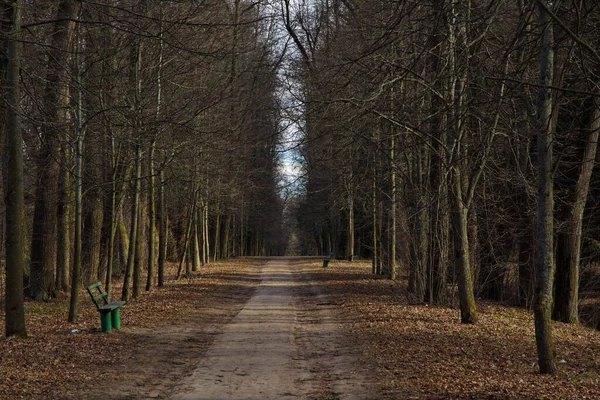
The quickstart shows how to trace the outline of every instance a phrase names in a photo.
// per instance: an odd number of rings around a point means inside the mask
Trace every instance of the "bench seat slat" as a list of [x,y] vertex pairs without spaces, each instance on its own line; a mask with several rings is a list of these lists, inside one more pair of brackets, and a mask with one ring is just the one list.
[[112,302],[104,306],[100,307],[99,308],[100,311],[111,311],[115,309],[119,308],[127,302],[123,301],[115,301],[117,302]]

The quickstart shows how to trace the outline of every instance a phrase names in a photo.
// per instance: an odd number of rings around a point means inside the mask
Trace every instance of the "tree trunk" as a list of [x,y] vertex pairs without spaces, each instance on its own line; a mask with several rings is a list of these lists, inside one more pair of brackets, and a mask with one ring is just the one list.
[[111,167],[112,171],[110,196],[111,198],[108,213],[108,229],[107,260],[105,289],[107,293],[110,293],[114,271],[114,250],[117,233],[120,235],[119,246],[119,253],[120,265],[119,270],[122,270],[122,264],[127,258],[127,248],[129,244],[126,226],[123,220],[122,212],[126,189],[126,184],[130,174],[131,167],[128,165],[125,169],[120,187],[117,186],[118,174],[119,167],[115,151],[114,143],[111,143],[112,155]]
[[[155,158],[156,136],[160,135],[160,131],[157,127],[157,132],[155,137],[152,138],[150,146],[149,163],[149,236],[148,271],[146,287],[146,291],[151,290],[153,284],[155,271],[155,249],[156,227],[156,195],[155,188],[156,184],[155,173]],[[159,3],[159,45],[158,68],[156,80],[157,80],[156,107],[155,116],[157,125],[161,115],[162,97],[162,91],[163,51],[164,45],[162,19],[163,14],[162,9],[162,3]],[[162,282],[164,285],[164,257],[163,260]],[[162,243],[159,236],[159,253],[161,252],[160,247]]]
[[23,171],[23,144],[20,117],[20,87],[19,76],[22,54],[22,46],[19,38],[21,31],[21,12],[22,4],[21,0],[16,0],[11,3],[4,3],[3,16],[10,21],[6,30],[10,32],[8,38],[6,58],[6,144],[4,157],[6,162],[3,172],[5,185],[6,229],[5,241],[6,251],[6,280],[5,309],[5,333],[7,337],[11,336],[26,337],[27,333],[25,323],[23,288],[23,276],[26,262],[25,257],[25,213]]
[[141,144],[136,144],[135,160],[136,166],[134,189],[133,193],[130,230],[127,262],[122,293],[122,301],[129,301],[130,295],[130,290],[131,281],[133,276],[136,253],[137,236],[139,231],[138,227],[139,221],[139,213],[141,185],[142,161]]
[[164,188],[164,171],[161,169],[159,176],[159,248],[158,271],[158,286],[163,287],[165,282],[164,279],[164,272],[167,250],[167,223],[166,208]]
[[199,231],[199,238],[200,244],[199,242],[200,258],[201,266],[204,266],[207,262],[207,257],[205,243],[206,239],[205,224],[204,219],[205,221],[205,205],[202,201],[197,213],[198,215],[198,223],[197,223]]
[[[221,222],[220,215],[221,214],[217,213],[215,221],[215,228],[214,233],[215,231],[214,242],[214,248],[213,261],[216,262],[220,257],[219,251],[221,247],[220,244],[220,228]],[[257,255],[256,252],[255,255]]]
[[56,260],[58,191],[60,171],[58,162],[60,151],[60,139],[69,123],[68,114],[69,105],[67,77],[65,65],[68,65],[68,51],[73,35],[74,21],[78,7],[78,2],[67,0],[61,0],[57,8],[53,30],[47,69],[46,86],[44,91],[43,108],[45,112],[41,147],[37,158],[38,174],[36,185],[30,261],[30,274],[29,295],[36,300],[47,300],[55,295],[54,278]]
[[203,208],[204,226],[204,239],[205,253],[204,251],[205,257],[205,262],[206,264],[210,263],[210,251],[209,228],[209,211],[208,204],[205,204]]
[[105,291],[110,294],[112,284],[112,280],[114,265],[114,251],[117,227],[117,202],[116,183],[114,180],[114,173],[113,176],[113,180],[111,183],[110,199],[109,208],[106,215],[108,223],[107,231],[108,235],[108,242],[106,246],[106,260]]
[[466,124],[465,117],[466,113],[467,91],[470,54],[468,40],[471,4],[469,0],[461,3],[452,3],[450,19],[452,19],[448,40],[449,44],[449,65],[450,75],[448,91],[448,99],[453,105],[451,112],[451,135],[449,135],[449,146],[452,150],[450,176],[452,214],[453,214],[455,257],[461,315],[461,322],[466,323],[477,323],[477,313],[474,295],[468,223],[470,205],[472,196],[468,189],[473,190],[475,183],[474,178],[468,179],[471,172],[467,166],[468,155],[466,139]]
[[543,5],[538,4],[539,16],[539,25],[543,30],[540,57],[540,82],[542,86],[538,107],[538,140],[537,144],[538,160],[538,211],[537,234],[536,273],[534,309],[535,334],[540,374],[556,374],[555,352],[552,335],[551,310],[553,299],[552,293],[554,270],[553,247],[553,215],[554,209],[552,169],[553,161],[553,137],[552,114],[553,104],[551,87],[553,83],[554,55],[554,39],[552,22]]
[[348,230],[347,238],[346,253],[346,257],[348,261],[353,261],[354,256],[355,238],[355,229],[354,224],[355,226],[354,215],[354,199],[351,193],[348,200],[348,223],[347,232]]
[[411,175],[411,189],[415,194],[415,198],[410,201],[417,206],[412,218],[413,222],[410,225],[412,231],[409,238],[410,242],[409,246],[412,254],[409,275],[410,289],[415,295],[418,302],[425,301],[427,276],[427,271],[429,252],[429,232],[430,224],[428,200],[429,196],[428,173],[430,160],[428,146],[418,142],[413,156],[415,167]]
[[372,237],[372,274],[376,274],[378,269],[377,267],[379,262],[378,251],[378,224],[377,205],[378,201],[377,196],[377,180],[376,165],[377,157],[375,156],[373,157],[372,178],[371,196],[372,216],[372,230],[373,228]]
[[239,255],[242,257],[246,256],[245,239],[246,241],[245,234],[245,216],[244,214],[245,210],[244,197],[244,193],[242,193],[241,200],[240,224],[239,230],[240,236],[239,247],[240,251]]
[[224,229],[223,234],[222,248],[221,257],[225,259],[229,258],[230,257],[229,242],[230,237],[231,219],[231,215],[227,215],[225,219]]
[[434,141],[435,156],[432,158],[431,179],[432,188],[436,188],[431,204],[430,219],[430,236],[429,238],[431,255],[428,259],[428,296],[430,304],[435,304],[442,305],[446,304],[447,280],[450,249],[450,219],[448,214],[449,204],[448,200],[447,161],[446,152],[444,146],[440,144],[446,142],[445,124],[441,124],[436,126],[440,134],[440,141]]
[[147,253],[145,246],[148,244],[147,234],[147,230],[146,230],[148,218],[147,217],[145,197],[140,192],[139,206],[139,210],[136,240],[135,245],[135,256],[133,276],[133,286],[132,297],[135,299],[139,297],[142,283],[141,280],[143,267],[146,261]]
[[[138,274],[135,278],[136,263],[140,265],[138,259],[140,255],[136,250],[138,247],[138,238],[140,221],[142,165],[142,116],[142,89],[143,85],[142,74],[142,61],[143,51],[140,37],[134,37],[130,57],[129,73],[132,90],[133,104],[133,126],[132,133],[135,143],[135,180],[132,204],[131,220],[130,239],[126,270],[122,292],[122,300],[128,301],[130,296],[129,287],[133,277],[134,287],[139,283],[136,278],[140,278]],[[145,1],[141,1],[138,5],[138,12],[144,15]]]
[[[83,123],[83,95],[81,85],[79,85],[77,91],[76,112],[75,116],[76,122],[74,179],[75,177],[75,201],[74,210],[75,214],[74,225],[74,255],[73,259],[70,303],[68,321],[72,323],[77,322],[78,315],[80,284],[81,286],[82,258],[82,216],[83,212],[82,203],[82,192],[83,186],[82,171],[85,129]],[[80,47],[78,42],[76,49],[76,63],[77,79],[81,81],[81,67],[79,57],[79,53]]]
[[155,250],[156,228],[156,210],[155,187],[155,168],[154,164],[155,150],[155,140],[153,139],[150,144],[149,161],[149,175],[148,198],[148,222],[149,226],[148,239],[148,263],[147,278],[145,290],[150,291],[153,285],[155,270]]
[[192,271],[198,271],[201,263],[200,254],[199,240],[198,229],[198,212],[197,208],[194,208],[192,217],[191,215],[193,225],[192,232],[192,246],[191,250],[192,256]]
[[[88,193],[90,201],[89,209],[85,218],[83,237],[83,249],[85,249],[83,254],[84,282],[86,286],[93,283],[97,282],[99,278],[99,270],[101,250],[102,229],[103,217],[103,206],[100,191],[96,188]],[[93,182],[97,182],[98,176],[95,176]]]
[[[447,283],[447,274],[449,261],[450,233],[450,222],[448,210],[448,153],[446,148],[448,123],[445,111],[446,101],[438,96],[431,95],[431,113],[430,136],[439,140],[431,140],[432,147],[431,164],[429,171],[429,179],[432,197],[430,204],[429,236],[430,252],[428,259],[428,272],[427,295],[428,301],[432,304],[444,305],[446,301]],[[429,58],[430,69],[434,74],[441,70],[443,66],[442,60],[447,50],[444,45],[445,35],[444,29],[446,21],[444,8],[436,5],[432,10],[432,48],[438,49]],[[438,78],[434,82],[434,88],[441,93],[448,93],[447,79]]]
[[377,269],[376,274],[379,275],[384,275],[384,261],[385,257],[384,248],[383,220],[383,201],[380,200],[378,206],[378,222],[377,226],[378,230],[378,245],[377,247],[379,252],[378,259]]
[[187,218],[184,222],[186,227],[185,232],[183,245],[183,249],[176,278],[180,279],[182,272],[182,267],[184,259],[186,263],[186,275],[188,275],[188,270],[189,252],[191,247],[193,247],[192,238],[194,231],[194,224],[195,220],[194,216],[196,212],[198,191],[195,180],[194,182],[193,180],[191,189],[192,195],[192,200],[187,214]]
[[395,152],[396,142],[394,134],[390,138],[390,160],[391,182],[391,198],[390,217],[389,221],[390,225],[389,252],[390,250],[389,259],[389,269],[390,279],[395,280],[397,277],[397,262],[396,264],[397,237],[397,178],[395,162]]
[[535,260],[535,232],[527,226],[524,237],[520,239],[519,246],[519,306],[529,308],[533,305],[534,280]]
[[118,246],[119,254],[118,254],[120,262],[119,269],[119,273],[123,273],[126,269],[127,260],[128,260],[130,242],[129,238],[129,234],[123,213],[122,209],[118,211],[117,220]]
[[72,255],[72,237],[73,213],[74,194],[73,187],[73,175],[67,166],[72,164],[70,146],[65,146],[62,151],[62,160],[65,166],[61,171],[59,190],[59,201],[57,213],[58,225],[58,237],[56,283],[56,288],[61,291],[68,291],[70,286],[71,261]]
[[452,173],[453,179],[453,192],[452,197],[455,210],[453,214],[454,218],[455,250],[459,298],[462,323],[477,323],[477,312],[475,302],[473,287],[473,282],[470,263],[468,228],[468,211],[466,206],[462,201],[462,181],[460,176],[456,170]]
[[[186,227],[184,237],[183,244],[183,248],[180,260],[177,274],[176,279],[180,279],[182,275],[183,269],[183,264],[185,260],[186,266],[186,276],[188,273],[189,251],[191,238],[193,227],[193,218],[194,208],[192,203],[188,212],[187,218],[184,222]],[[193,193],[196,193],[194,186],[192,189]],[[195,199],[192,201],[195,202]]]
[[185,258],[185,276],[188,277],[191,275],[190,260],[191,247],[187,245],[184,260]]
[[417,252],[418,258],[415,271],[415,294],[419,302],[425,300],[427,276],[427,270],[429,251],[429,216],[429,212],[427,202],[425,198],[426,193],[424,185],[422,185],[420,190],[423,191],[418,202],[418,224],[416,233],[417,235]]
[[590,181],[594,166],[600,129],[600,110],[598,101],[594,99],[591,115],[590,128],[585,138],[585,146],[582,156],[579,174],[573,193],[573,198],[568,210],[568,216],[563,230],[558,236],[556,266],[557,270],[553,319],[567,323],[577,323],[579,319],[578,311],[579,299],[579,277],[583,216],[590,185]]

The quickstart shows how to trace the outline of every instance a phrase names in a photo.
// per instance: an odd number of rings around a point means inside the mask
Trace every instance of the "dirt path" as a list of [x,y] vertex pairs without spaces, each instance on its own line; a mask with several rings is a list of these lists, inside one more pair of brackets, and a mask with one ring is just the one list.
[[360,350],[349,344],[346,337],[339,329],[339,316],[332,311],[332,305],[320,292],[319,288],[309,280],[310,271],[301,264],[293,265],[289,259],[276,259],[263,266],[260,276],[261,281],[250,299],[239,313],[225,326],[198,362],[193,372],[178,383],[175,392],[170,398],[174,400],[209,399],[367,399],[376,397],[365,383],[365,372],[360,370],[359,354]]
[[[323,269],[319,258],[272,259],[270,263],[255,257],[212,263],[176,281],[177,264],[167,264],[167,286],[145,293],[127,304],[122,313],[122,329],[108,334],[99,331],[99,319],[95,306],[83,303],[78,324],[67,324],[68,296],[45,303],[27,302],[29,339],[0,338],[0,399],[110,400],[267,398],[324,400],[347,399],[579,399],[600,399],[597,350],[600,346],[599,332],[579,325],[559,324],[554,326],[561,373],[555,377],[538,375],[531,313],[496,303],[480,302],[480,322],[476,325],[460,324],[456,308],[411,304],[406,280],[394,281],[372,274],[370,263],[333,261],[329,269]],[[118,282],[113,292],[119,293]]]

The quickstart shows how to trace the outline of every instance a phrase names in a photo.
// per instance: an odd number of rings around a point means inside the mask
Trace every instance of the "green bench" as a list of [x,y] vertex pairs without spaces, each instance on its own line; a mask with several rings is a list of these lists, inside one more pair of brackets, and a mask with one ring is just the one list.
[[[112,330],[112,328],[116,329],[120,329],[120,307],[124,305],[127,302],[123,301],[109,302],[107,293],[102,290],[101,281],[87,287],[87,290],[91,298],[100,314],[101,322],[101,332],[108,332]],[[94,294],[94,289],[98,293]]]
[[334,256],[334,254],[332,251],[327,258],[323,259],[323,268],[327,268],[330,261]]

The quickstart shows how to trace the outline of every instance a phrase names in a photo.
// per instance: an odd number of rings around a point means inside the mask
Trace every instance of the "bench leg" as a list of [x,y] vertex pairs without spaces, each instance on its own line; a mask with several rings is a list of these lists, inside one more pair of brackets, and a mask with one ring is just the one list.
[[329,263],[329,259],[324,259],[323,262],[323,268],[327,268]]
[[110,332],[112,329],[111,312],[109,311],[107,312],[100,312],[101,324],[101,331],[104,332]]
[[120,311],[118,307],[111,312],[112,327],[117,330],[119,330],[121,326],[120,319]]

